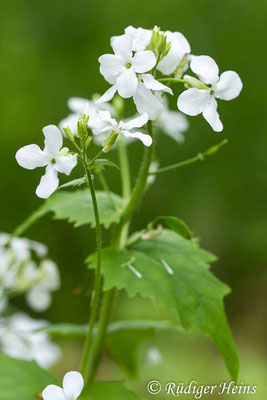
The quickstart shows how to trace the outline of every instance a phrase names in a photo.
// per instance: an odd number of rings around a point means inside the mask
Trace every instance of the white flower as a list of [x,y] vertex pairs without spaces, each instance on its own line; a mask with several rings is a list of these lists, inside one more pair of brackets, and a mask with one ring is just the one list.
[[[37,283],[32,286],[28,291],[26,295],[27,301],[33,310],[37,311],[43,311],[47,309],[51,305],[52,299],[51,292],[56,291],[60,286],[60,277],[58,272],[57,265],[53,262],[49,260],[44,260],[40,265],[38,271],[39,279],[37,279]],[[26,275],[27,271],[24,271],[24,276]]]
[[217,110],[217,103],[216,98],[227,100],[231,100],[237,97],[242,89],[242,82],[238,74],[233,71],[226,71],[219,76],[219,70],[215,61],[210,56],[193,56],[190,66],[193,71],[205,85],[212,85],[209,87],[201,89],[196,87],[191,88],[183,92],[178,98],[177,107],[183,112],[188,115],[195,116],[202,113],[204,117],[211,126],[215,132],[219,132],[223,130],[223,125],[219,117]]
[[103,111],[108,110],[113,116],[114,112],[114,109],[112,105],[108,103],[97,103],[98,98],[94,98],[91,100],[75,97],[71,97],[68,101],[68,106],[72,113],[67,116],[67,117],[60,121],[59,127],[64,135],[63,128],[70,128],[74,136],[76,135],[77,131],[77,124],[79,119],[84,112],[89,103],[89,118],[93,114],[99,111]]
[[130,132],[135,128],[139,128],[143,126],[147,123],[148,119],[148,115],[145,113],[133,119],[129,120],[125,122],[121,121],[119,123],[114,119],[111,116],[109,112],[100,112],[96,118],[90,122],[89,120],[89,125],[95,135],[105,133],[108,135],[112,132],[115,132],[119,134],[123,134],[127,138],[136,138],[142,141],[145,146],[150,146],[152,143],[152,139],[150,135],[138,131]]
[[158,349],[156,348],[150,348],[147,354],[147,360],[148,364],[160,364],[162,361],[162,356]]
[[49,324],[45,321],[39,320],[35,320],[22,313],[18,313],[9,317],[0,319],[0,350],[4,353],[12,357],[27,360],[35,360],[42,368],[47,368],[53,365],[58,359],[61,353],[58,347],[51,342],[50,341],[48,335],[43,331],[40,330]]
[[156,120],[162,111],[163,107],[161,100],[152,92],[166,92],[173,95],[172,91],[169,87],[164,85],[156,80],[151,74],[142,74],[139,78],[137,89],[133,96],[133,99],[136,106],[137,110],[140,114],[147,113],[150,120]]
[[185,116],[181,113],[177,111],[173,111],[168,109],[168,103],[166,97],[163,100],[164,109],[156,121],[156,126],[160,129],[167,135],[171,137],[179,143],[183,143],[184,139],[183,132],[189,129],[189,123]]
[[174,32],[166,31],[165,34],[167,38],[167,41],[171,43],[171,47],[169,51],[165,57],[161,60],[157,67],[157,69],[165,75],[168,75],[174,73],[176,69],[179,65],[185,55],[190,53],[191,49],[190,45],[187,40],[182,33],[178,32]]
[[137,74],[142,74],[151,70],[156,65],[156,57],[152,51],[137,51],[133,56],[133,40],[129,33],[116,38],[112,44],[113,49],[115,54],[106,54],[99,57],[100,67],[100,72],[109,83],[113,85],[105,94],[102,99],[102,101],[109,101],[114,95],[117,90],[122,98],[129,98],[133,96],[136,91],[138,84],[138,79]]
[[66,374],[63,379],[63,389],[58,386],[54,385],[50,385],[45,388],[42,393],[43,400],[77,400],[81,393],[83,389],[84,385],[84,381],[82,376],[79,372],[71,371]]
[[[133,51],[143,51],[149,44],[151,40],[152,34],[152,30],[144,29],[140,27],[139,28],[135,28],[132,26],[128,26],[125,30],[125,34],[126,34],[130,35],[133,41],[132,48]],[[114,39],[115,41],[118,37],[119,36],[115,36],[111,38],[111,45],[113,48]]]
[[43,132],[45,137],[45,146],[43,151],[38,145],[34,144],[22,147],[16,154],[16,159],[19,165],[30,170],[40,167],[46,166],[46,172],[41,179],[40,183],[36,190],[37,196],[41,198],[48,198],[57,188],[59,184],[58,172],[69,175],[77,163],[77,155],[71,155],[66,147],[62,149],[63,139],[62,135],[58,128],[52,124],[43,128]]

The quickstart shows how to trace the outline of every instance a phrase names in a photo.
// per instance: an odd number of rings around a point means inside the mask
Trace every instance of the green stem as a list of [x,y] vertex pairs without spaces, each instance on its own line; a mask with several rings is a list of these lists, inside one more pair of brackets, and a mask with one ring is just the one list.
[[18,226],[16,227],[11,236],[14,237],[18,237],[20,236],[35,223],[42,217],[48,213],[50,211],[45,202],[44,204],[35,211],[24,221]]
[[101,155],[103,154],[103,149],[101,149],[94,158],[90,160],[89,165],[92,165],[97,158]]
[[186,84],[187,82],[185,80],[176,78],[160,78],[162,79],[158,79],[158,81],[163,82],[171,82],[182,83]]
[[97,265],[95,275],[95,279],[94,288],[92,296],[92,304],[89,323],[89,327],[86,339],[82,357],[81,366],[80,370],[82,375],[86,378],[87,374],[87,365],[93,337],[93,331],[97,316],[99,304],[100,295],[101,291],[101,268],[102,248],[101,227],[98,206],[95,191],[94,184],[92,178],[91,172],[87,168],[86,162],[84,162],[84,167],[88,182],[91,193],[92,200],[94,211],[96,227],[97,254]]
[[164,167],[158,169],[152,172],[149,172],[149,175],[154,175],[166,172],[186,166],[194,163],[198,161],[202,161],[206,158],[204,157],[210,156],[216,153],[221,147],[225,145],[228,141],[229,140],[225,139],[224,140],[217,144],[209,148],[204,152],[199,154],[194,157],[187,160]]
[[[135,187],[129,199],[125,209],[121,217],[121,220],[117,228],[116,233],[112,241],[112,248],[124,248],[128,237],[124,233],[125,226],[127,226],[132,214],[139,202],[144,192],[148,175],[150,165],[153,157],[154,144],[152,141],[152,145],[146,149],[144,159],[139,174]],[[112,289],[104,293],[103,307],[101,311],[98,329],[95,339],[93,343],[92,350],[88,364],[88,379],[91,381],[94,377],[101,354],[110,317],[114,301],[116,290]],[[152,122],[149,120],[147,127],[148,133],[153,137],[153,129]],[[122,180],[125,185],[129,185],[130,176],[128,176],[126,184],[126,175]],[[124,195],[128,194],[129,186],[128,189],[123,186],[123,191]],[[122,161],[124,159],[124,155],[120,155]],[[126,157],[125,159],[128,164],[128,160]],[[124,148],[123,152],[127,152]],[[128,234],[128,227],[127,232]]]

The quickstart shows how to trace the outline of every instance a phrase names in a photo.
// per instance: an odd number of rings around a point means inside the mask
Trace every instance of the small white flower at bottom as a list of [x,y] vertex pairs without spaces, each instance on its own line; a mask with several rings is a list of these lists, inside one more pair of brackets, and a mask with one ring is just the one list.
[[46,172],[42,177],[40,183],[37,188],[36,191],[37,196],[41,198],[48,198],[57,188],[59,184],[58,172],[69,175],[77,163],[77,154],[74,155],[70,154],[68,148],[62,148],[63,142],[63,138],[59,129],[55,125],[50,125],[43,128],[43,133],[45,137],[45,145],[44,150],[41,150],[39,146],[35,144],[25,146],[18,150],[15,157],[19,165],[24,168],[31,170],[40,167],[46,167]]
[[50,385],[45,388],[42,393],[43,400],[77,400],[81,393],[83,389],[84,385],[84,381],[82,375],[78,372],[74,371],[70,371],[64,376],[63,381],[63,389],[58,386],[54,385]]

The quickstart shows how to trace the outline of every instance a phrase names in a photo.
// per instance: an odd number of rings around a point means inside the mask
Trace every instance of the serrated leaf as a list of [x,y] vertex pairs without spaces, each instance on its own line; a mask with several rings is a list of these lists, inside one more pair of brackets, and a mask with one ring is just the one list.
[[0,400],[34,400],[42,397],[38,397],[47,385],[52,384],[59,384],[58,380],[49,372],[38,366],[35,362],[18,360],[0,353]]
[[176,217],[172,216],[160,216],[156,218],[155,219],[152,223],[154,225],[158,223],[161,223],[167,226],[168,228],[187,240],[191,240],[192,236],[190,231],[186,224],[180,219]]
[[100,382],[98,383],[94,383],[87,386],[84,390],[78,400],[145,400],[144,398],[125,388],[122,382]]
[[172,325],[169,321],[151,321],[143,320],[138,321],[132,320],[134,321],[118,321],[109,325],[106,341],[106,346],[110,354],[121,367],[126,370],[127,373],[133,376],[136,375],[138,366],[138,349],[141,343],[153,337],[157,332],[181,332],[183,331],[181,327]]
[[[91,195],[89,189],[85,189],[83,190],[78,190],[74,192],[70,192],[64,191],[55,193],[53,196],[46,201],[46,212],[50,211],[54,213],[55,219],[66,219],[76,227],[86,224],[90,224],[93,228],[95,225],[94,213]],[[122,210],[124,206],[124,202],[121,197],[113,193],[107,193],[103,191],[97,191],[96,195],[98,203],[101,224],[107,228],[113,223],[119,221],[120,215],[120,210]]]
[[[130,297],[140,294],[141,296],[150,298],[156,306],[164,306],[176,311],[179,315],[184,330],[198,329],[211,338],[220,352],[233,379],[237,379],[239,363],[238,357],[228,324],[224,313],[223,298],[230,291],[229,287],[222,283],[209,271],[208,258],[212,259],[207,252],[201,253],[197,247],[196,255],[192,250],[190,242],[168,230],[164,230],[162,234],[152,239],[139,241],[129,249],[121,251],[110,249],[103,250],[102,270],[104,277],[104,289],[108,290],[114,287],[125,289]],[[95,267],[95,254],[89,260],[91,269]]]
[[104,169],[105,166],[113,168],[120,170],[120,167],[116,164],[115,163],[110,161],[111,160],[103,159],[97,159],[90,165],[89,163],[88,168],[89,169],[95,169],[97,168]]

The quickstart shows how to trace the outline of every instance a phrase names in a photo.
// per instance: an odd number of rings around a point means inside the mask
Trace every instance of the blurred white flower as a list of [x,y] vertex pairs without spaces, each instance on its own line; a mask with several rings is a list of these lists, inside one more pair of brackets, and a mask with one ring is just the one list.
[[51,293],[59,289],[60,285],[60,278],[57,266],[55,263],[49,260],[45,260],[41,262],[38,271],[39,279],[36,279],[36,283],[27,291],[26,298],[28,303],[31,307],[33,309],[40,312],[45,310],[51,305],[52,299]]
[[43,128],[43,133],[45,137],[45,145],[44,150],[41,150],[39,146],[35,144],[25,146],[18,150],[16,154],[16,159],[19,165],[30,170],[40,167],[46,167],[46,172],[41,179],[40,183],[36,190],[37,196],[41,198],[48,198],[57,188],[59,184],[58,172],[69,175],[77,163],[77,155],[72,155],[67,148],[62,148],[63,142],[63,138],[59,129],[55,125],[50,125]]
[[158,349],[154,348],[152,348],[148,351],[147,356],[147,363],[150,364],[160,364],[162,361],[162,356]]
[[108,136],[112,132],[119,134],[123,134],[127,138],[135,138],[141,140],[145,146],[150,146],[152,143],[152,139],[150,135],[137,131],[131,132],[135,128],[139,128],[143,126],[147,123],[148,119],[148,115],[145,113],[133,119],[131,119],[125,122],[123,121],[118,122],[112,118],[109,112],[99,112],[97,116],[89,122],[89,126],[92,130],[95,135],[104,133]]
[[178,32],[174,32],[166,31],[165,34],[167,38],[167,41],[171,43],[171,47],[168,53],[159,63],[157,69],[165,75],[169,75],[175,72],[175,71],[183,59],[185,55],[190,53],[191,49],[190,45],[187,40],[182,33]]
[[87,104],[89,104],[89,118],[93,114],[99,111],[109,111],[113,116],[114,112],[114,109],[112,105],[108,103],[102,103],[98,104],[97,101],[98,97],[94,95],[92,100],[83,99],[85,98],[71,97],[68,101],[68,106],[72,113],[67,116],[67,117],[60,121],[59,127],[63,134],[64,134],[63,128],[70,128],[74,136],[76,135],[77,131],[77,124],[79,119],[84,111]]
[[51,293],[59,288],[60,282],[59,274],[56,264],[45,258],[47,254],[47,247],[41,243],[24,238],[13,237],[6,233],[0,233],[0,311],[6,308],[8,300],[9,294],[13,295],[26,293],[26,298],[30,306],[37,311],[43,311],[51,304]]
[[84,385],[84,381],[82,375],[78,372],[74,371],[70,371],[64,376],[63,381],[63,389],[58,386],[54,385],[49,385],[42,391],[42,396],[44,400],[77,400],[81,393],[83,389]]
[[[192,87],[185,91],[178,97],[178,101],[177,103],[178,109],[188,115],[195,116],[202,113],[203,116],[211,126],[215,132],[219,132],[223,130],[223,125],[219,117],[217,110],[217,103],[216,98],[224,100],[231,100],[237,97],[240,93],[242,89],[242,82],[238,74],[233,71],[226,71],[219,76],[219,69],[215,61],[210,56],[192,56],[192,60],[190,64],[191,69],[198,77],[200,81],[195,82],[196,87]],[[186,76],[183,78],[194,85],[193,78]]]
[[18,313],[8,317],[0,319],[0,350],[4,353],[12,357],[27,360],[35,360],[42,368],[47,368],[54,364],[59,358],[61,353],[59,348],[49,340],[48,335],[43,331],[39,331],[48,324],[46,321],[39,320],[35,320],[22,313]]
[[156,128],[157,127],[169,136],[179,143],[184,143],[184,137],[183,132],[189,129],[189,124],[187,118],[181,112],[169,110],[168,105],[167,99],[165,96],[163,99],[163,104],[164,108],[162,112],[159,116],[155,123]]

